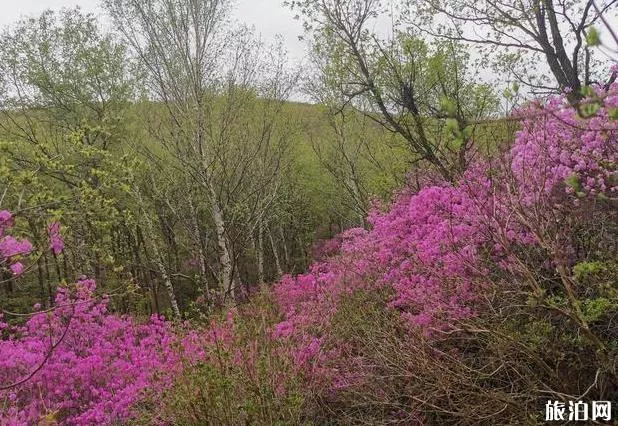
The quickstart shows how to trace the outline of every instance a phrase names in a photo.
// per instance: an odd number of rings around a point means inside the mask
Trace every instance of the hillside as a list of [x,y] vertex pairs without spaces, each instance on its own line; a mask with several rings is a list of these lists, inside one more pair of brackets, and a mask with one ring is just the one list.
[[518,2],[334,0],[251,1],[265,21],[290,10],[302,28],[307,57],[300,63],[290,62],[289,33],[269,41],[254,28],[237,21],[232,0],[101,0],[99,16],[78,7],[42,11],[4,28],[0,37],[0,426],[43,425],[421,425],[425,426],[583,424],[614,424],[618,390],[618,33],[613,28],[618,0],[588,0]]
[[[437,181],[418,190],[410,188],[399,193],[393,203],[369,214],[370,229],[353,228],[322,245],[307,273],[284,278],[253,297],[250,303],[223,311],[219,318],[192,330],[153,319],[143,326],[107,311],[108,298],[96,298],[94,280],[80,280],[74,288],[59,290],[53,315],[34,314],[24,327],[1,326],[15,337],[2,342],[4,382],[13,382],[40,364],[48,334],[57,341],[55,351],[43,368],[44,373],[30,378],[37,386],[8,392],[9,408],[4,418],[30,422],[42,418],[85,424],[133,419],[151,424],[246,423],[268,424],[276,419],[286,424],[361,423],[399,422],[404,424],[451,423],[464,415],[469,421],[540,422],[543,407],[533,388],[556,394],[578,395],[585,386],[592,400],[609,399],[617,392],[612,364],[616,349],[616,332],[610,325],[618,308],[615,282],[615,238],[616,146],[618,132],[607,114],[618,100],[615,86],[594,118],[582,122],[574,110],[554,100],[542,109],[543,121],[532,106],[511,150],[474,166],[456,185]],[[3,256],[24,246],[18,240],[3,240]],[[3,233],[11,232],[12,218],[8,212],[2,212]],[[585,379],[596,369],[598,385],[589,386]],[[49,387],[42,400],[35,396],[41,386]],[[124,337],[122,345],[114,341],[119,329]],[[74,380],[64,381],[69,368]],[[54,390],[62,382],[67,391]],[[428,393],[438,402],[427,403]],[[123,358],[129,362],[113,368]],[[116,390],[110,393],[109,380]]]

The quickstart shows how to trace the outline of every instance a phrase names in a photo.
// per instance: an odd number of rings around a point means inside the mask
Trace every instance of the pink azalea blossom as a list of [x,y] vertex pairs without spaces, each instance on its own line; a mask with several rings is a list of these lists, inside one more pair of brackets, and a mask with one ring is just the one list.
[[63,251],[64,247],[64,241],[60,233],[60,222],[53,222],[48,225],[48,232],[50,244],[50,248],[55,255],[59,254]]
[[17,262],[10,265],[10,270],[11,270],[13,274],[17,276],[22,274],[24,270],[24,266],[21,262]]

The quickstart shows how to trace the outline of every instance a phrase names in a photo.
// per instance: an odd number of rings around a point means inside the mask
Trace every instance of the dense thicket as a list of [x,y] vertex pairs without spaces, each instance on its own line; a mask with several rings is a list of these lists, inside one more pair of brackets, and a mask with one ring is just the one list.
[[[498,20],[500,10],[488,9],[476,25],[490,27],[495,58],[510,48],[544,54],[557,84],[542,84],[553,96],[531,98],[540,80],[519,78],[520,61],[511,56],[514,83],[499,97],[495,85],[479,79],[479,65],[467,51],[468,29],[455,19],[450,31],[437,31],[424,12],[451,13],[436,2],[403,3],[388,35],[373,30],[386,15],[378,0],[289,1],[304,21],[311,50],[311,66],[296,71],[287,61],[282,44],[261,41],[252,30],[232,23],[230,3],[222,0],[108,0],[103,3],[115,30],[106,34],[95,18],[76,9],[46,12],[5,29],[0,44],[0,424],[539,424],[548,400],[613,400],[618,394],[616,317],[618,310],[618,208],[618,66],[593,60],[603,22],[608,35],[613,3],[575,5],[571,14],[557,14],[554,2],[536,3],[537,45],[505,46],[506,30],[527,31],[527,24]],[[461,1],[459,21],[478,7]],[[292,102],[299,89],[315,103]],[[576,49],[567,63],[559,46]]]

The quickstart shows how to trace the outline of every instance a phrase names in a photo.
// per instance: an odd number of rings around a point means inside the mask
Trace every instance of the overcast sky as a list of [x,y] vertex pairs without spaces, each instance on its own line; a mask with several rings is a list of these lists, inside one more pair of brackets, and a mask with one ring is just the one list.
[[[255,27],[258,33],[261,33],[264,41],[270,41],[278,34],[283,35],[291,59],[296,62],[304,56],[304,44],[299,41],[298,37],[303,32],[300,22],[293,19],[293,13],[287,8],[282,5],[283,0],[236,0],[236,7],[233,16],[239,21]],[[0,0],[0,26],[4,26],[17,20],[23,15],[37,15],[46,9],[59,9],[63,7],[69,7],[80,6],[84,11],[91,12],[99,16],[104,14],[99,6],[100,0]]]

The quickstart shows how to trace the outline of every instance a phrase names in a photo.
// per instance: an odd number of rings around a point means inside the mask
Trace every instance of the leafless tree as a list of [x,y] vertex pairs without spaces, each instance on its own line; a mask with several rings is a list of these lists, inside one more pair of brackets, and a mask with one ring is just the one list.
[[[490,88],[475,82],[469,69],[467,54],[454,43],[438,43],[430,45],[405,28],[393,26],[392,35],[386,39],[372,30],[376,18],[384,14],[380,0],[299,0],[286,3],[303,16],[305,27],[312,37],[315,64],[319,73],[323,75],[323,82],[336,91],[341,99],[341,109],[352,105],[391,132],[401,135],[407,142],[411,151],[421,159],[427,161],[447,180],[452,180],[467,167],[467,154],[471,149],[471,136],[475,121],[492,110],[492,94]],[[440,138],[451,130],[458,135],[454,138]]]
[[[488,0],[475,1],[467,0],[440,1],[436,0],[408,1],[411,21],[424,32],[440,38],[461,42],[473,43],[480,47],[494,59],[494,64],[498,70],[507,70],[516,80],[538,92],[553,92],[566,89],[570,91],[569,99],[573,104],[582,98],[581,88],[594,82],[609,84],[616,80],[616,72],[608,78],[606,69],[595,69],[595,58],[586,37],[596,37],[594,25],[602,26],[603,16],[616,16],[617,0],[605,0],[598,2],[591,0],[518,0],[514,1]],[[544,62],[551,72],[549,76],[538,66]]]

